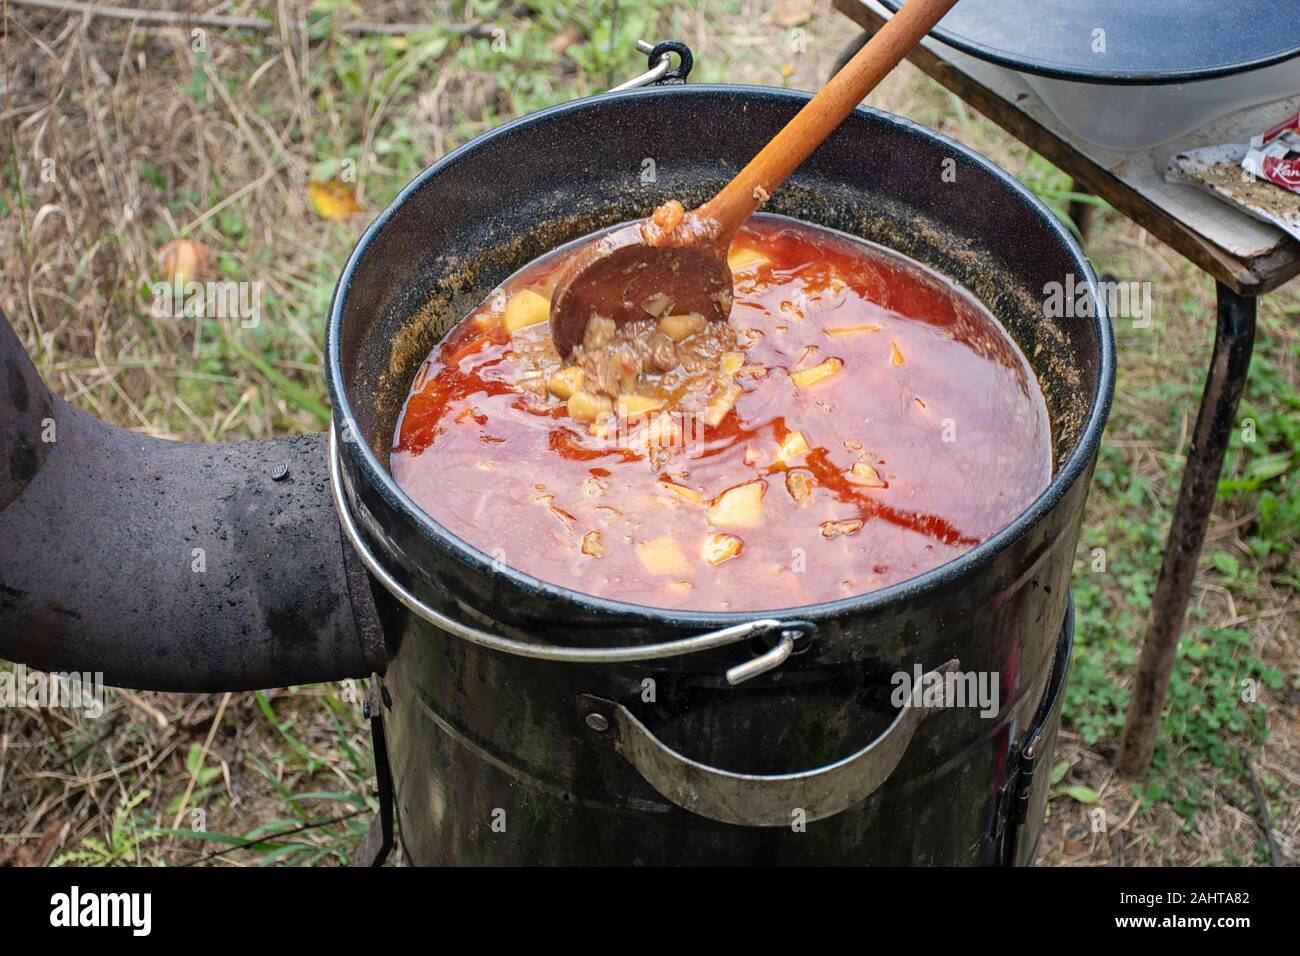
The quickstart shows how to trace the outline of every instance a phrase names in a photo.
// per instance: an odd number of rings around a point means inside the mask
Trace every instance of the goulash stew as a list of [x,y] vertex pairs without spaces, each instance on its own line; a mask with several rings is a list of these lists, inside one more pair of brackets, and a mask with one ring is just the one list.
[[548,299],[570,245],[530,264],[509,279],[438,344],[419,370],[399,422],[390,465],[398,484],[440,525],[490,556],[545,581],[602,597],[662,608],[759,611],[840,599],[899,582],[949,561],[1006,526],[1045,488],[1050,478],[1050,429],[1042,396],[1025,358],[988,311],[962,290],[909,259],[850,237],[776,216],[758,215],[740,232],[729,252],[736,293],[729,322],[708,324],[659,296],[642,304],[646,317],[620,328],[594,317],[576,354],[562,362],[548,335]]

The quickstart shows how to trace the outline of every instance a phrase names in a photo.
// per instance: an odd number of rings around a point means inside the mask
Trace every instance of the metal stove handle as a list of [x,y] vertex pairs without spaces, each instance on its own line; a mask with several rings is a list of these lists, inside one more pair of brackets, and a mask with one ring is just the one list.
[[328,445],[330,482],[334,502],[345,537],[372,576],[395,598],[415,615],[449,633],[480,646],[521,657],[571,663],[606,664],[664,659],[696,653],[734,644],[756,636],[771,634],[778,636],[775,645],[757,657],[729,669],[725,674],[729,683],[735,685],[780,666],[793,652],[796,639],[814,632],[817,624],[804,620],[759,619],[669,642],[609,648],[576,647],[521,641],[464,624],[428,605],[401,584],[375,556],[362,536],[348,505],[340,459],[336,424],[331,420]]
[[923,677],[888,728],[861,750],[834,763],[808,771],[770,775],[735,773],[697,762],[673,750],[651,732],[623,705],[586,694],[579,698],[579,707],[595,740],[621,754],[657,792],[681,808],[713,820],[736,825],[766,827],[790,826],[799,811],[805,823],[824,819],[856,805],[882,786],[899,764],[918,726],[936,710],[922,706],[924,688],[960,666],[955,658]]

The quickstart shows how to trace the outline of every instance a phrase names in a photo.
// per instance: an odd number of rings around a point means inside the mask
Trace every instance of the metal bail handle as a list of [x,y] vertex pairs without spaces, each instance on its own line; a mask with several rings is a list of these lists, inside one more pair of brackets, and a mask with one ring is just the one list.
[[344,488],[336,423],[331,418],[328,446],[331,491],[344,536],[370,573],[391,595],[416,616],[455,636],[480,646],[521,657],[571,663],[608,664],[654,660],[687,655],[734,644],[762,635],[777,635],[777,644],[751,660],[731,668],[725,673],[730,684],[737,684],[780,666],[793,652],[797,638],[811,636],[818,625],[806,620],[759,619],[668,642],[608,648],[575,647],[522,641],[479,629],[463,623],[427,605],[398,581],[368,547],[352,515]]
[[918,726],[936,710],[922,706],[924,688],[960,667],[957,658],[924,675],[890,726],[861,750],[830,765],[797,773],[765,775],[735,773],[697,762],[665,745],[623,705],[586,694],[578,700],[587,727],[601,744],[619,752],[658,793],[681,808],[713,820],[741,826],[764,827],[790,826],[795,810],[802,810],[808,823],[830,817],[861,802],[886,782],[898,765]]

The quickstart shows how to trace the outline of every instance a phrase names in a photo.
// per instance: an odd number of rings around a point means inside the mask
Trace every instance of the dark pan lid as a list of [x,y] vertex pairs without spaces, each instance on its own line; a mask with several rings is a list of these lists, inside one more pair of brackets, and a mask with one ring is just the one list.
[[[1125,84],[1159,84],[1223,76],[1275,63],[1300,54],[1300,1],[1287,0],[960,0],[931,33],[934,38],[973,56],[1028,73],[1094,83]],[[879,0],[896,13],[903,0]],[[1104,31],[1104,52],[1095,51],[1100,31]]]

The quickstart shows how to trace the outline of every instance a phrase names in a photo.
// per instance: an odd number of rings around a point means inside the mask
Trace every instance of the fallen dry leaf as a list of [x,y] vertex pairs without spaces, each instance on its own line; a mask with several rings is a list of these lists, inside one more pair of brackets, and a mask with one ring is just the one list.
[[0,866],[29,868],[43,865],[57,844],[64,821],[53,819],[45,826],[39,837],[26,839],[26,841],[6,846],[0,846]]
[[188,239],[174,239],[166,244],[158,251],[157,258],[166,280],[174,284],[182,285],[198,277],[207,271],[212,261],[211,251],[202,243]]
[[558,55],[574,44],[579,43],[583,38],[583,32],[575,25],[569,25],[560,33],[555,36],[550,45],[551,52]]
[[771,9],[771,16],[774,23],[783,28],[790,28],[804,23],[811,19],[816,4],[814,0],[776,0]]
[[333,179],[326,182],[308,182],[307,189],[312,206],[322,218],[333,220],[344,220],[361,211],[361,207],[357,201],[354,187],[337,179]]

